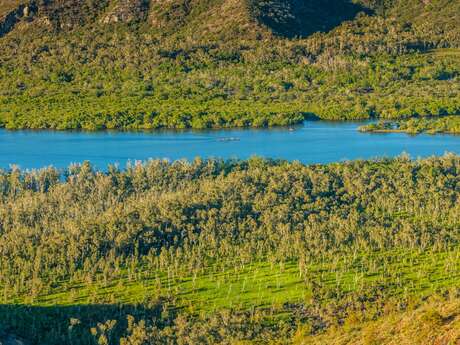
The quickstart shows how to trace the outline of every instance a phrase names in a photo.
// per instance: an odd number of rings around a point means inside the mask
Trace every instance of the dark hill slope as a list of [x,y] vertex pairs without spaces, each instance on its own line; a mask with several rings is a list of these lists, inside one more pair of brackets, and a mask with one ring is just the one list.
[[[121,128],[256,126],[287,124],[297,122],[312,114],[329,119],[367,118],[371,116],[394,117],[416,115],[438,115],[459,112],[459,62],[456,48],[460,47],[460,12],[458,0],[406,1],[361,0],[352,2],[343,0],[150,0],[25,0],[1,2],[0,12],[0,124],[9,128]],[[447,55],[442,50],[432,55],[431,49],[451,49]]]
[[265,25],[279,35],[289,37],[305,37],[318,31],[328,31],[339,25],[346,20],[351,20],[360,12],[372,13],[367,7],[344,0],[273,0],[269,1],[249,0],[249,9],[258,22]]

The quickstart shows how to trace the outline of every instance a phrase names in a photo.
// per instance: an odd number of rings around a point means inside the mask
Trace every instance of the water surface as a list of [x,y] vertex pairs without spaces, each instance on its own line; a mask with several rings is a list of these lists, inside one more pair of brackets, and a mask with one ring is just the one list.
[[460,136],[446,135],[422,135],[412,136],[400,133],[375,134],[358,132],[356,128],[364,123],[312,121],[307,121],[301,126],[291,128],[261,129],[241,129],[198,131],[115,132],[69,132],[47,131],[12,131],[0,130],[0,168],[7,168],[13,163],[25,169],[38,168],[51,165],[61,168],[66,167],[70,164],[90,160],[97,168],[105,169],[107,165],[117,163],[122,167],[129,161],[144,160],[151,158],[192,159],[198,156],[205,158],[213,157],[226,158],[247,158],[254,155],[291,160],[298,160],[305,163],[323,163],[363,158],[373,158],[383,156],[393,157],[405,152],[414,158],[443,154],[449,152],[460,154]]

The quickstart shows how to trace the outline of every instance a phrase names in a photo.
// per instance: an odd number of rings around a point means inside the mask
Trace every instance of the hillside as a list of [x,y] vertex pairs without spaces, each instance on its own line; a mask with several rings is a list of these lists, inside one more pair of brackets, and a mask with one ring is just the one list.
[[350,119],[376,117],[390,118],[459,113],[460,39],[460,2],[455,0],[420,1],[346,0],[178,0],[159,1],[131,0],[122,1],[57,0],[7,0],[0,7],[0,126],[11,128],[101,129],[106,128],[128,128],[258,126],[285,125],[313,116],[329,119]]
[[15,168],[0,173],[0,340],[13,335],[27,340],[28,344],[73,345],[320,344],[392,344],[393,337],[403,344],[456,344],[458,340],[460,259],[460,156],[446,156],[412,161],[406,157],[305,166],[301,163],[259,159],[239,160],[150,161],[120,170],[113,166],[105,173],[96,170],[88,163],[70,167],[64,172],[51,168],[34,171],[22,171]]
[[347,322],[345,326],[334,330],[322,335],[314,337],[303,334],[301,329],[293,340],[293,345],[319,345],[323,344],[334,345],[366,345],[370,344],[387,345],[393,344],[408,345],[449,344],[458,344],[460,341],[460,317],[459,313],[460,307],[459,301],[448,301],[439,300],[426,302],[414,310],[402,313],[389,313],[377,321],[368,322],[361,324],[358,319],[352,317]]

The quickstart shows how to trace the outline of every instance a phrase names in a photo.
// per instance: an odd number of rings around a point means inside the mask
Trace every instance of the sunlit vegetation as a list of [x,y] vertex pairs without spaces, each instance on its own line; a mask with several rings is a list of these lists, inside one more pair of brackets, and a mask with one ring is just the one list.
[[345,322],[344,327],[337,328],[317,337],[308,336],[308,327],[306,335],[300,328],[293,339],[293,344],[311,345],[316,344],[343,345],[347,344],[360,345],[376,344],[383,345],[388,344],[415,345],[438,344],[454,344],[460,340],[460,318],[459,314],[460,306],[458,299],[451,300],[435,299],[409,311],[397,313],[388,311],[386,315],[377,321],[370,321],[364,322],[355,316],[349,317]]
[[[459,341],[460,259],[460,157],[452,155],[415,161],[405,157],[307,166],[300,163],[259,159],[239,160],[151,161],[97,172],[88,162],[62,171],[52,168],[24,172],[16,167],[0,171],[0,343],[61,345],[252,344],[454,344]],[[157,1],[131,0],[65,0],[56,1],[0,0],[0,128],[44,128],[67,130],[252,127],[291,125],[310,117],[332,120],[384,119],[361,130],[442,133],[458,133],[460,109],[460,2],[455,0],[422,1],[416,0],[179,0]]]
[[[0,333],[19,335],[36,343],[46,339],[47,344],[204,344],[277,340],[287,343],[324,339],[346,327],[367,332],[366,327],[386,327],[389,315],[416,312],[426,297],[433,296],[456,303],[460,273],[459,156],[448,155],[444,157],[413,161],[403,156],[398,158],[307,166],[301,164],[255,158],[245,161],[196,160],[192,163],[155,161],[129,166],[123,171],[111,166],[106,173],[95,171],[88,163],[60,172],[52,168],[29,172],[13,169],[0,173],[0,304]],[[435,320],[455,320],[433,313]]]
[[346,1],[269,1],[177,0],[155,3],[146,9],[142,1],[130,0],[118,23],[103,23],[118,8],[109,1],[89,1],[78,7],[69,0],[65,6],[50,2],[33,11],[0,40],[0,127],[11,128],[97,129],[112,128],[195,128],[249,126],[258,127],[297,123],[309,116],[337,120],[458,114],[460,107],[460,67],[458,58],[460,9],[457,1],[438,1],[427,4],[420,1],[355,1],[355,6]]
[[432,118],[414,118],[405,120],[391,121],[381,121],[360,127],[359,130],[365,132],[403,132],[411,134],[427,133],[430,134],[442,133],[451,134],[460,134],[460,116],[446,116],[448,117]]

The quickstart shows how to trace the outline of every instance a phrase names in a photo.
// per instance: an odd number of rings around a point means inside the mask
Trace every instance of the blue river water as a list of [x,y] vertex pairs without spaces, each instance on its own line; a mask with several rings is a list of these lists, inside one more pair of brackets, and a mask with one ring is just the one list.
[[184,158],[189,160],[198,156],[204,158],[247,158],[255,155],[265,157],[300,161],[304,163],[324,163],[347,160],[397,156],[404,152],[414,158],[441,155],[447,152],[460,154],[460,136],[448,135],[422,135],[412,136],[400,133],[377,134],[361,133],[356,129],[364,123],[348,122],[306,121],[303,125],[290,128],[260,129],[241,129],[194,131],[119,132],[88,132],[30,131],[14,131],[0,130],[0,168],[8,168],[13,164],[25,169],[39,168],[51,165],[60,168],[66,167],[70,164],[89,161],[97,168],[103,170],[110,164],[117,164],[123,168],[128,161],[145,160],[155,158],[175,160]]

